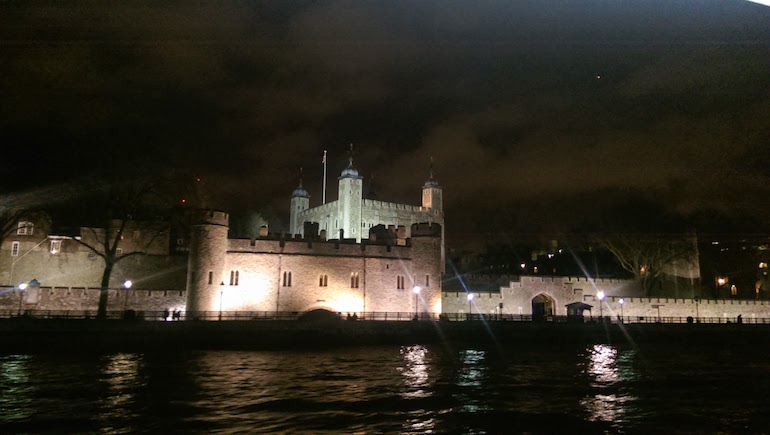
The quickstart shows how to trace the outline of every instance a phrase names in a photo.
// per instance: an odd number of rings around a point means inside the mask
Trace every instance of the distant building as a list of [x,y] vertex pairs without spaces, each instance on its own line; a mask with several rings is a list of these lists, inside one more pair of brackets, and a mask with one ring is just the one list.
[[[37,278],[44,286],[61,287],[100,287],[104,263],[95,253],[77,240],[98,248],[105,235],[102,228],[80,227],[72,231],[55,231],[34,222],[20,222],[18,230],[4,239],[0,251],[0,283],[11,286]],[[125,279],[132,279],[143,289],[156,289],[183,288],[186,257],[171,255],[169,238],[170,230],[167,224],[160,222],[128,221],[117,246],[117,255],[129,255],[136,252],[143,252],[141,256],[131,256],[120,261],[113,272],[111,285],[119,287]],[[112,226],[117,228],[118,220]],[[109,237],[116,238],[116,232]]]

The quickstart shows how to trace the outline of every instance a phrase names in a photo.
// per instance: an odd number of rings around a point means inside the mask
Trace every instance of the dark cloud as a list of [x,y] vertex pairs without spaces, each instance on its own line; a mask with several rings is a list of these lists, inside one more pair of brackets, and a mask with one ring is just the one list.
[[[715,2],[690,0],[634,2],[581,1],[369,2],[134,2],[108,5],[88,2],[22,2],[5,4],[0,20],[0,137],[7,155],[0,164],[5,190],[66,181],[114,163],[124,172],[140,161],[181,168],[204,175],[218,206],[237,211],[271,206],[282,212],[302,166],[313,201],[320,201],[321,153],[329,149],[330,196],[334,197],[334,176],[347,164],[347,145],[354,142],[356,165],[368,181],[374,175],[379,198],[416,203],[432,156],[437,176],[445,189],[449,221],[469,231],[544,227],[550,220],[581,227],[601,210],[616,209],[619,194],[662,205],[655,209],[685,220],[715,213],[726,216],[768,216],[768,156],[770,8],[742,1]],[[36,177],[18,177],[19,168],[35,168]]]

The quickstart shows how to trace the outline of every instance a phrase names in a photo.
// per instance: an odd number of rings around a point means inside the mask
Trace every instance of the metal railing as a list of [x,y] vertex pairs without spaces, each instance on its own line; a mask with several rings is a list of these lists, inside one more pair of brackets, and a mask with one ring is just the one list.
[[[695,318],[691,316],[623,316],[586,317],[572,316],[543,316],[504,314],[433,313],[395,312],[365,312],[361,313],[336,313],[341,320],[360,321],[449,321],[453,322],[470,321],[501,322],[538,322],[561,323],[605,323],[609,324],[654,323],[678,324],[685,323],[722,324],[770,324],[770,317],[705,317]],[[300,312],[252,311],[236,311],[174,312],[154,310],[127,310],[125,311],[107,311],[105,318],[109,320],[158,321],[292,321],[301,320],[306,313]],[[97,319],[97,310],[25,310],[20,312],[14,309],[0,310],[0,318],[61,319]],[[327,318],[333,318],[334,314],[330,314]]]

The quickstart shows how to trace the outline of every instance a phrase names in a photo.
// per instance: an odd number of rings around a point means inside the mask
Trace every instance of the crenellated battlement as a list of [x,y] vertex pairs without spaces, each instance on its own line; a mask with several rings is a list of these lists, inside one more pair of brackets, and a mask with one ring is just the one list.
[[411,205],[388,202],[384,201],[367,199],[363,199],[363,205],[369,207],[376,209],[383,209],[402,210],[412,212],[428,212],[428,210],[420,206],[415,206]]
[[194,225],[210,225],[229,226],[229,214],[225,212],[216,210],[202,210],[193,212],[192,221]]

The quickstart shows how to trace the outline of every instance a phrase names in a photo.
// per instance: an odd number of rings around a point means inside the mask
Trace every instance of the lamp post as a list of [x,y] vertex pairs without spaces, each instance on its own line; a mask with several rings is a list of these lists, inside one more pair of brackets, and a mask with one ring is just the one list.
[[419,300],[418,300],[420,292],[421,292],[421,287],[417,286],[413,286],[413,292],[415,295],[415,319],[417,318],[418,314],[418,304]]
[[221,321],[222,319],[223,299],[224,282],[222,281],[220,284],[220,296],[219,313],[218,320]]
[[699,298],[695,298],[696,316],[696,323],[700,323],[699,320]]
[[605,297],[605,293],[603,291],[599,291],[597,294],[597,298],[599,299],[600,305],[600,317],[602,322],[604,322],[603,315],[603,301]]
[[19,291],[19,301],[18,312],[17,314],[20,318],[21,314],[23,295],[24,290],[27,288],[27,283],[22,282],[18,285]]
[[124,306],[124,311],[127,311],[128,303],[129,291],[132,286],[132,281],[127,279],[128,280],[125,280],[123,284],[126,291]]
[[474,297],[475,296],[471,293],[468,293],[467,295],[468,307],[469,305],[468,317],[470,320],[472,313],[472,301]]
[[620,298],[618,302],[619,302],[621,313],[621,323],[622,323],[624,318],[623,311],[623,307],[625,302],[624,298]]

